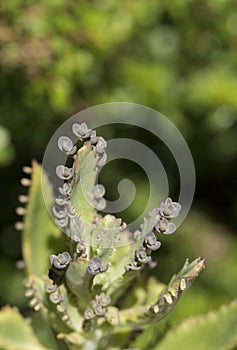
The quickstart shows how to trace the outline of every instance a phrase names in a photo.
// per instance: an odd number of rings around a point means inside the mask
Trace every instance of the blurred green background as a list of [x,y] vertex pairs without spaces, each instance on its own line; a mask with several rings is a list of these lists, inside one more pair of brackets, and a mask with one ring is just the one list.
[[[140,103],[158,110],[173,121],[185,138],[192,152],[196,168],[197,187],[192,209],[188,217],[174,236],[162,238],[163,245],[158,255],[157,277],[166,282],[174,271],[178,270],[186,257],[194,258],[198,256],[207,257],[207,268],[170,317],[172,323],[188,315],[202,313],[219,305],[237,296],[237,193],[236,189],[237,161],[237,6],[236,0],[133,0],[127,1],[99,0],[84,1],[68,0],[2,0],[0,4],[0,159],[1,203],[0,268],[1,276],[0,303],[16,305],[24,310],[26,306],[22,281],[23,273],[15,269],[15,262],[21,258],[20,245],[20,233],[14,230],[14,222],[18,220],[15,211],[18,196],[22,190],[19,184],[22,166],[30,164],[32,157],[41,161],[49,139],[60,124],[74,113],[96,104],[119,101]],[[123,218],[128,218],[140,210],[146,197],[147,187],[146,177],[136,168],[119,164],[104,170],[104,178],[108,192],[115,192],[113,180],[128,176],[127,169],[139,184],[136,204]],[[160,143],[138,130],[133,130],[133,137],[155,148]],[[129,136],[132,132],[121,127],[115,130],[111,127],[103,131],[103,135]],[[160,156],[172,174],[172,167],[164,149]],[[179,181],[178,176],[171,180],[176,189]]]

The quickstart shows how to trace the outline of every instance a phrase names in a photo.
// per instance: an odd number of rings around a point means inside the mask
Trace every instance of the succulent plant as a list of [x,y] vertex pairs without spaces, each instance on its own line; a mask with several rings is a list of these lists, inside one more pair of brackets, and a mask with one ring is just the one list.
[[[50,324],[57,339],[61,339],[69,349],[97,350],[104,349],[118,350],[123,349],[138,349],[136,342],[136,331],[138,338],[165,316],[176,304],[204,267],[204,260],[199,258],[190,263],[186,261],[180,272],[173,276],[169,284],[165,286],[154,277],[148,277],[146,271],[154,266],[152,255],[162,246],[158,239],[161,234],[172,234],[176,228],[172,220],[178,216],[182,206],[168,198],[148,214],[143,223],[135,232],[129,232],[125,222],[109,214],[103,215],[97,212],[105,208],[106,202],[104,198],[105,190],[103,186],[96,183],[99,170],[106,162],[106,141],[83,123],[73,125],[72,130],[83,144],[79,151],[68,136],[61,136],[58,141],[59,150],[72,159],[72,167],[59,164],[56,169],[56,174],[63,183],[58,189],[58,195],[54,198],[51,185],[41,167],[36,161],[32,161],[32,167],[24,167],[24,172],[28,175],[20,181],[25,186],[30,186],[28,196],[22,195],[19,199],[26,207],[17,209],[17,213],[24,216],[23,222],[16,223],[16,227],[22,231],[22,248],[27,278],[25,284],[30,306],[36,311],[42,313],[45,330]],[[6,349],[61,349],[56,341],[42,345],[35,335],[31,327],[15,309],[7,308],[0,312],[0,325],[6,326],[10,321],[23,336],[24,346],[17,347],[17,340],[12,344],[5,332],[5,337],[0,330],[3,341],[0,346]],[[42,195],[41,176],[44,176],[44,192],[48,196],[47,200],[51,205],[54,222],[47,211]],[[162,345],[161,349],[167,349]]]

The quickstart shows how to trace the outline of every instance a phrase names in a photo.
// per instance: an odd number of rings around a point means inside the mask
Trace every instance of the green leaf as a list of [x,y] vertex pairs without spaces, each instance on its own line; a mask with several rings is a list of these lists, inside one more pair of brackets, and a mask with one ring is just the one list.
[[173,276],[168,286],[164,288],[161,294],[157,294],[155,298],[152,293],[151,297],[155,299],[153,301],[149,300],[150,304],[135,307],[122,310],[119,313],[119,323],[121,326],[128,325],[137,325],[135,324],[147,325],[148,323],[152,323],[157,322],[164,318],[177,303],[180,299],[184,292],[188,289],[204,267],[204,261],[199,258],[190,263],[187,260],[182,268],[178,274]]
[[[72,193],[70,201],[71,205],[75,207],[76,213],[80,216],[80,220],[82,224],[83,232],[82,238],[87,245],[90,245],[90,239],[94,215],[93,198],[93,189],[95,185],[96,177],[96,168],[97,160],[95,152],[92,148],[91,144],[89,142],[84,144],[84,145],[78,152],[74,162],[75,178],[74,180]],[[74,231],[74,219],[70,226],[70,234],[73,239]]]
[[86,272],[87,261],[86,263],[86,261],[82,259],[78,259],[77,261],[73,261],[67,269],[65,277],[67,286],[73,294],[77,296],[79,301],[79,309],[84,311],[87,307],[91,297],[91,287],[93,279],[93,276],[92,276]]
[[154,350],[154,348],[163,335],[165,331],[165,327],[164,323],[160,322],[153,325],[153,324],[146,328],[144,330],[141,334],[137,333],[138,334],[135,333],[134,337],[135,339],[128,345],[132,348],[146,350],[150,350],[150,349]]
[[39,340],[41,344],[48,348],[55,350],[58,349],[57,343],[56,342],[56,338],[54,334],[50,324],[42,314],[38,312],[32,312],[31,319],[31,325],[35,334]]
[[204,261],[198,258],[193,261],[190,264],[187,258],[185,262],[178,274],[173,276],[167,287],[164,289],[157,302],[152,305],[151,306],[147,315],[149,319],[157,322],[168,314],[174,307],[186,291],[192,284],[198,276],[201,271],[205,268]]
[[223,305],[218,311],[210,312],[205,315],[187,319],[183,322],[175,329],[169,331],[163,341],[154,350],[171,350],[175,349],[190,350],[201,350],[205,349],[212,350],[226,350],[233,349],[237,344],[237,302],[233,301],[228,305]]
[[124,265],[120,264],[124,256],[130,251],[131,247],[131,234],[123,225],[121,219],[117,219],[114,215],[106,214],[103,218],[97,216],[97,227],[93,231],[93,249],[96,254],[106,263],[110,263],[110,267],[105,273],[97,275],[94,280],[94,284],[104,284],[103,288],[106,290],[113,280],[117,280],[118,274],[121,275],[125,270]]
[[0,311],[0,348],[3,348],[5,350],[49,350],[41,345],[34,334],[32,329],[29,323],[22,317],[18,311],[9,307],[7,307]]
[[96,168],[97,160],[95,155],[95,151],[92,148],[91,144],[88,142],[78,151],[77,156],[74,163],[75,175],[75,181],[73,185],[73,190],[71,198],[72,203],[75,207],[77,213],[79,213],[82,219],[86,219],[89,214],[92,219],[94,209],[90,202],[93,198],[92,193],[94,187],[96,174]]
[[46,274],[49,267],[49,256],[59,250],[62,242],[63,236],[61,232],[56,225],[55,225],[46,208],[42,192],[41,181],[41,175],[44,177],[43,184],[48,187],[44,189],[53,204],[52,190],[45,174],[42,174],[42,168],[36,161],[32,161],[32,177],[31,179],[32,183],[29,192],[29,197],[24,220],[23,239],[22,245],[23,251],[23,255],[26,266],[27,273],[41,277]]
[[143,305],[148,305],[150,304],[156,300],[158,295],[160,295],[163,291],[165,287],[165,285],[157,281],[155,277],[153,276],[150,277],[146,279],[140,279],[134,283],[130,285],[129,292],[124,297],[120,299],[119,303],[119,307],[120,309],[124,309]]

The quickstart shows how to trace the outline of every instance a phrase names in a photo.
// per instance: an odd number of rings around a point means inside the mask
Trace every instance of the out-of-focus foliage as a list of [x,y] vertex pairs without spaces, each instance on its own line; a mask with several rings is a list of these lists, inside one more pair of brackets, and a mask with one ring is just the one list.
[[[215,157],[216,162],[221,163],[233,158],[236,154],[235,140],[237,100],[236,93],[237,84],[235,75],[236,65],[236,41],[237,33],[235,23],[237,16],[233,0],[224,1],[204,0],[199,1],[185,0],[163,1],[153,0],[148,3],[143,0],[138,1],[118,2],[105,0],[87,1],[67,1],[63,0],[45,1],[16,1],[4,0],[1,4],[1,24],[0,47],[1,69],[1,115],[18,140],[26,136],[33,141],[33,147],[43,147],[53,119],[60,116],[64,117],[93,104],[118,100],[142,103],[160,110],[174,120],[190,140],[195,139],[196,130],[195,125],[199,125],[198,133],[207,141],[208,148],[207,157]],[[17,130],[21,130],[24,124],[23,132],[15,134]],[[223,138],[229,141],[222,142]]]
[[[33,333],[29,323],[19,314],[17,310],[12,309],[7,307],[1,311],[0,316],[0,345],[2,349],[10,349],[19,350],[23,349],[28,350],[47,350],[48,348],[43,347]],[[14,330],[15,337],[13,337],[13,328]]]
[[175,331],[169,332],[161,343],[154,349],[159,350],[171,350],[175,348],[186,350],[192,349],[195,350],[201,350],[206,349],[215,350],[236,349],[237,341],[236,329],[237,325],[236,319],[237,303],[233,301],[231,304],[223,306],[219,310],[200,317],[192,318],[185,320]]
[[161,0],[120,2],[104,0],[87,1],[59,0],[50,1],[2,0],[0,7],[0,114],[1,124],[8,128],[16,145],[19,156],[29,161],[34,155],[40,158],[51,135],[61,122],[74,113],[95,104],[113,101],[128,101],[144,104],[159,110],[175,122],[188,141],[194,156],[197,169],[198,185],[197,197],[204,203],[208,195],[208,202],[216,205],[216,211],[220,213],[223,207],[228,211],[228,216],[237,227],[236,216],[237,196],[229,193],[226,183],[231,187],[234,183],[233,172],[237,170],[236,160],[237,152],[236,142],[237,128],[237,81],[236,77],[237,61],[237,34],[236,25],[237,11],[234,0],[200,0],[175,0],[171,2]]
[[10,164],[14,157],[14,149],[11,143],[9,133],[7,129],[1,126],[0,127],[0,166],[5,166],[9,164]]

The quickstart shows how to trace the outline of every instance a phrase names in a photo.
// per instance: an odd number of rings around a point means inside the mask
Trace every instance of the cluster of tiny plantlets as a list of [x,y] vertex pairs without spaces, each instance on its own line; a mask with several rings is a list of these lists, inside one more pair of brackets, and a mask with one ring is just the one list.
[[[186,261],[180,272],[173,277],[168,285],[163,285],[153,277],[148,277],[146,271],[157,265],[153,252],[161,248],[159,236],[172,234],[177,230],[173,220],[177,217],[181,209],[180,204],[168,198],[150,212],[136,232],[130,232],[121,219],[109,214],[103,215],[98,212],[105,209],[105,188],[97,182],[99,171],[106,162],[106,141],[84,123],[72,125],[72,133],[77,136],[78,142],[74,145],[69,135],[61,136],[58,140],[58,148],[67,158],[67,165],[59,163],[55,170],[61,184],[57,189],[58,194],[54,196],[50,183],[38,163],[34,161],[31,167],[25,167],[24,171],[29,176],[22,179],[21,183],[25,186],[30,186],[28,196],[21,195],[19,201],[27,206],[17,208],[17,213],[24,216],[23,222],[17,222],[16,227],[22,231],[23,256],[27,275],[26,286],[26,296],[30,298],[29,304],[36,311],[40,311],[45,321],[45,328],[49,323],[57,338],[65,343],[69,349],[97,350],[104,349],[118,350],[127,349],[139,349],[136,340],[136,330],[143,332],[167,315],[196,278],[204,266],[204,261],[199,258],[190,263]],[[54,218],[54,222],[45,208],[41,185],[41,175],[44,179],[44,191],[48,196],[47,201],[51,203],[51,214]],[[55,344],[37,349],[61,349],[56,341]]]

